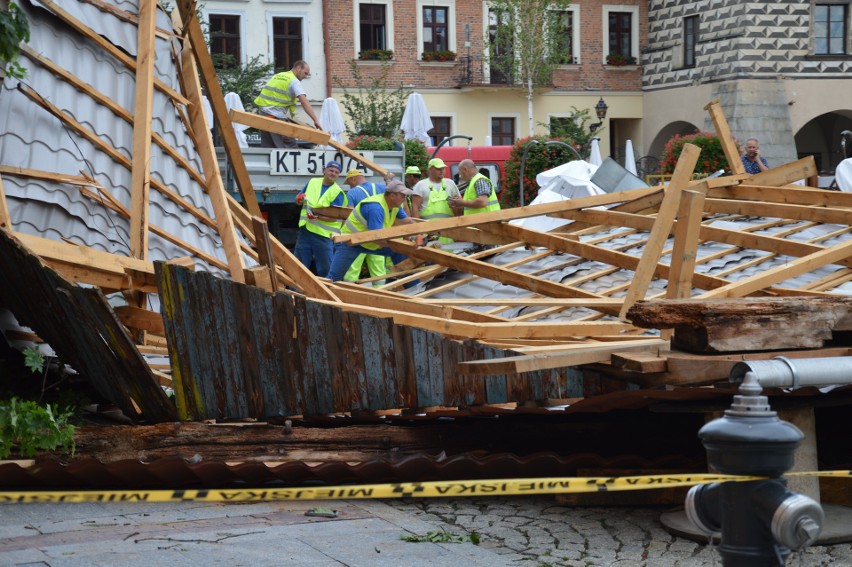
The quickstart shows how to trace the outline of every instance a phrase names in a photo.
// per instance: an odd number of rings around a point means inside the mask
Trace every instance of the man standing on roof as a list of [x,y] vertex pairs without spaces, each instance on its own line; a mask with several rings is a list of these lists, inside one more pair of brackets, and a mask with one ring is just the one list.
[[745,150],[741,158],[745,171],[752,176],[769,169],[767,160],[760,155],[759,142],[754,137],[746,140]]
[[[359,202],[345,222],[341,230],[342,234],[355,233],[386,228],[397,225],[409,224],[413,222],[400,207],[407,196],[412,194],[412,190],[405,187],[403,181],[393,180],[388,183],[384,193],[369,197]],[[351,246],[345,242],[339,242],[334,245],[334,256],[327,277],[333,281],[340,281],[355,259],[360,254],[377,255],[383,257],[388,256],[396,263],[403,261],[407,256],[392,251],[387,247],[387,241],[380,240]]]
[[[291,70],[274,75],[262,89],[254,102],[261,114],[284,121],[294,123],[297,101],[301,103],[303,109],[313,121],[314,125],[317,129],[322,130],[320,122],[312,108],[301,82],[310,77],[310,67],[307,62],[300,60],[295,62]],[[261,131],[262,147],[291,148],[298,147],[294,138],[272,133],[265,131]]]
[[336,183],[342,167],[338,161],[329,161],[323,171],[323,177],[311,179],[296,198],[296,203],[302,206],[298,233],[294,250],[296,258],[310,269],[313,261],[315,274],[322,277],[328,272],[333,253],[333,246],[331,235],[340,233],[341,221],[335,218],[322,216],[313,210],[331,206],[345,206],[347,202],[345,193]]
[[429,219],[449,217],[455,215],[448,204],[447,198],[460,198],[460,191],[453,180],[444,178],[446,164],[439,158],[433,158],[429,160],[427,168],[428,178],[420,181],[413,187],[414,193],[411,197],[411,216],[415,218]]
[[[367,182],[363,172],[357,169],[352,169],[346,175],[345,182],[350,188],[346,195],[350,206],[355,207],[364,199],[384,193],[386,188],[386,184]],[[370,277],[380,277],[386,275],[387,271],[385,257],[373,254],[359,254],[345,274],[343,279],[347,281],[357,281],[360,277],[362,265],[366,261]],[[379,281],[373,285],[382,285]]]
[[459,176],[460,180],[468,183],[463,198],[450,198],[450,205],[455,208],[462,207],[465,215],[474,214],[484,212],[499,211],[500,207],[493,184],[490,179],[479,172],[475,163],[468,158],[459,163]]

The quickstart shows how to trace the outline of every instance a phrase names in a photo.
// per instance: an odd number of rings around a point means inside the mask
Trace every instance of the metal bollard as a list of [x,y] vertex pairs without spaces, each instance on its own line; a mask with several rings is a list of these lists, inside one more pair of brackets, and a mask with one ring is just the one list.
[[[793,466],[794,452],[804,438],[802,432],[792,424],[779,419],[776,413],[770,409],[757,375],[748,368],[748,363],[739,363],[732,373],[732,380],[743,379],[740,391],[723,417],[706,424],[698,433],[707,451],[709,465],[719,473],[770,477],[759,481],[718,483],[693,487],[688,493],[685,504],[687,517],[699,529],[705,533],[721,532],[721,541],[718,549],[724,566],[763,567],[783,566],[791,551],[807,547],[816,541],[824,522],[824,513],[819,503],[809,497],[789,491],[781,476]],[[777,360],[777,372],[762,368],[763,376],[776,386],[791,373],[797,382],[802,378],[795,368],[790,372],[790,360]],[[810,384],[819,381],[812,377]]]

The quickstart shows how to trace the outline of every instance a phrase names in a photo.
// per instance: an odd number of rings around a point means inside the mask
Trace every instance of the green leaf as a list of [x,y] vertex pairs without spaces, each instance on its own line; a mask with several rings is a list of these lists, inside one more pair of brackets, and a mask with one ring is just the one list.
[[43,372],[46,359],[45,355],[40,351],[38,346],[34,347],[27,347],[23,352],[25,366],[35,373],[39,374]]

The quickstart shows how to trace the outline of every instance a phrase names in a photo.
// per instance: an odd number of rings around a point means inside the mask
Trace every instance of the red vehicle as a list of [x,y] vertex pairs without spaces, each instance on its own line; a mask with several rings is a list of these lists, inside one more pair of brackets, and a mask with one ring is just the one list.
[[[495,190],[499,194],[502,188],[502,182],[505,176],[505,164],[508,160],[513,146],[445,146],[438,146],[437,152],[433,157],[441,158],[449,169],[449,174],[445,172],[446,176],[458,181],[458,164],[465,159],[472,159],[479,168],[481,173],[488,176],[495,185]],[[435,148],[428,148],[427,150],[431,157],[434,152]]]

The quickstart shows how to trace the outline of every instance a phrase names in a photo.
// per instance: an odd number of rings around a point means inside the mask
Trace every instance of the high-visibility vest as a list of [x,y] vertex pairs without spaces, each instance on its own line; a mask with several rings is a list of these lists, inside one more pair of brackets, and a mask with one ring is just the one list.
[[464,211],[464,215],[496,211],[500,210],[500,206],[496,194],[493,184],[489,178],[480,173],[476,173],[469,182],[463,198],[466,200],[475,200],[478,196],[475,187],[476,182],[481,179],[487,181],[491,189],[490,195],[486,206],[481,208],[469,208],[465,207]]
[[447,200],[448,194],[446,190],[446,180],[442,180],[440,187],[436,189],[431,183],[428,185],[430,190],[429,198],[420,215],[421,219],[427,219],[446,218],[454,216],[451,208]]
[[383,193],[384,189],[380,190],[376,183],[372,182],[368,183],[364,183],[355,187],[350,190],[350,194],[357,189],[361,189],[365,194],[365,198],[377,195]]
[[341,221],[337,220],[324,220],[308,217],[308,209],[328,207],[342,191],[340,187],[335,183],[331,184],[323,193],[322,188],[323,178],[313,178],[308,183],[305,192],[305,199],[302,204],[299,225],[300,228],[304,226],[307,230],[324,237],[329,237],[333,234],[340,234]]
[[[382,193],[365,199],[356,206],[345,222],[341,230],[342,233],[355,233],[369,231],[366,219],[361,212],[361,207],[366,203],[379,203],[382,207],[384,211],[384,219],[383,228],[387,228],[393,225],[399,212],[399,208],[395,208],[389,209],[387,202]],[[366,242],[360,245],[369,250],[377,250],[381,248],[378,244]]]
[[289,87],[292,81],[296,79],[295,75],[291,70],[274,75],[262,89],[259,94],[254,100],[254,104],[259,107],[263,107],[276,106],[285,107],[291,116],[295,115],[296,109],[296,100],[291,97],[289,93]]

